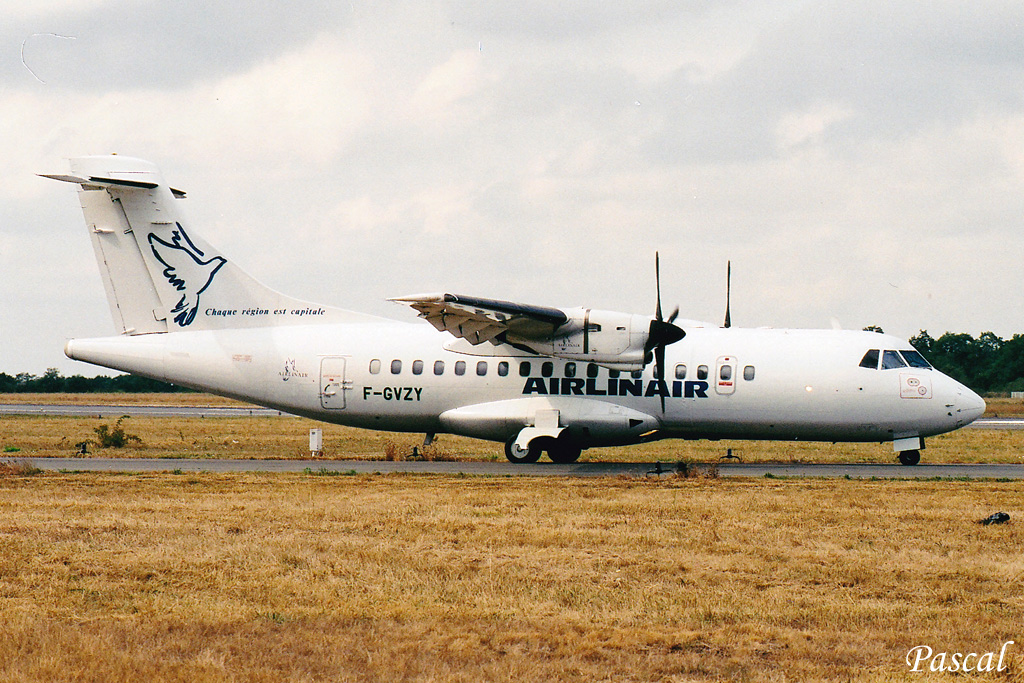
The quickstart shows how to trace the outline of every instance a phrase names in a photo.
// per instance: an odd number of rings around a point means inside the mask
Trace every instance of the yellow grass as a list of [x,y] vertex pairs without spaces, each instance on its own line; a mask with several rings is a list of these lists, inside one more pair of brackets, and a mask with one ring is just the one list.
[[[989,651],[1015,639],[1008,675],[1022,681],[1022,535],[1018,486],[1008,483],[680,480],[501,480],[395,476],[352,477],[232,475],[47,475],[0,477],[0,679],[29,681],[540,680],[682,681],[687,680],[907,680],[907,649],[924,643],[938,650]],[[998,509],[1011,513],[1011,524],[985,527],[974,522]]]
[[[312,426],[324,429],[325,457],[333,459],[383,459],[389,450],[401,458],[422,444],[423,435],[380,432],[329,425],[302,418],[285,417],[197,418],[134,417],[124,420],[123,429],[142,438],[141,446],[101,450],[94,443],[87,447],[92,455],[127,457],[188,457],[296,459],[309,457],[308,432]],[[839,444],[819,443],[667,440],[639,446],[585,450],[580,461],[717,462],[730,451],[744,462],[893,462],[895,457],[890,444]],[[77,451],[76,444],[96,438],[95,429],[104,424],[114,426],[115,419],[0,416],[0,456],[31,457],[69,457]],[[1024,430],[965,430],[927,439],[927,448],[922,454],[923,463],[1024,463]],[[206,394],[0,394],[0,403],[36,403],[126,405],[244,406],[248,404]],[[442,434],[434,452],[445,458],[473,460],[505,459],[501,444]],[[1024,401],[993,398],[989,406],[1008,416]]]
[[[199,418],[131,417],[121,423],[127,433],[139,436],[143,443],[119,449],[99,449],[95,443],[88,445],[89,455],[106,457],[207,458],[253,458],[284,459],[309,458],[308,433],[311,426],[323,428],[325,457],[332,459],[383,459],[390,446],[400,456],[411,454],[413,447],[422,445],[423,434],[395,434],[328,425],[303,418],[284,417]],[[669,440],[630,447],[585,450],[580,461],[717,462],[730,449],[745,462],[894,462],[895,455],[890,444],[839,444],[819,443]],[[97,440],[95,429],[102,425],[115,426],[115,418],[78,417],[0,416],[0,457],[69,457],[76,453],[78,443]],[[928,446],[922,454],[922,462],[963,462],[1024,463],[1024,430],[965,429],[926,440]],[[435,450],[447,458],[474,460],[504,460],[501,444],[447,435],[439,436]]]

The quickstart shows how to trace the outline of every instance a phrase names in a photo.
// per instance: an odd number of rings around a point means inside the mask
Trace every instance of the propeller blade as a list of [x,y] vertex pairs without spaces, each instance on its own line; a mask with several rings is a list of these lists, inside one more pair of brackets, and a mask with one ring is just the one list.
[[656,303],[656,309],[655,318],[659,321],[663,320],[661,302],[660,279],[660,259],[659,254],[656,250],[656,292],[657,296]]
[[661,408],[663,414],[665,411],[665,407],[666,397],[664,391],[664,382],[665,348],[665,344],[660,344],[654,349],[655,357],[655,378],[659,383],[658,387],[661,401]]
[[731,260],[727,262],[727,302],[725,316],[724,327],[728,328],[731,327],[730,302],[731,297]]
[[[660,254],[656,251],[655,265],[656,279],[656,304],[655,319],[651,321],[647,338],[644,349],[646,358],[650,358],[652,351],[654,358],[654,374],[656,381],[660,382],[659,389],[664,390],[665,362],[665,347],[680,340],[685,336],[685,332],[673,323],[679,313],[679,306],[675,307],[666,322],[663,317],[660,284]],[[659,391],[662,413],[666,411],[666,397],[664,391]]]

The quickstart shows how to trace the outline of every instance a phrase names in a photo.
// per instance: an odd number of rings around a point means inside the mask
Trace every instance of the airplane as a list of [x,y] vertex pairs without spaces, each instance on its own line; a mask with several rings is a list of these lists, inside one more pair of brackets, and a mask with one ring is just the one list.
[[166,184],[155,164],[123,155],[71,158],[71,174],[43,176],[76,184],[117,332],[116,336],[69,340],[64,351],[69,358],[261,405],[324,422],[378,430],[424,433],[427,445],[439,434],[455,434],[503,443],[506,457],[513,463],[533,463],[544,453],[555,463],[574,463],[587,448],[629,445],[663,439],[760,440],[891,443],[901,464],[917,465],[925,438],[959,429],[982,415],[986,404],[975,392],[932,367],[906,340],[876,332],[732,327],[728,310],[725,325],[662,316],[659,260],[656,255],[657,298],[655,316],[582,308],[554,308],[448,293],[410,295],[391,299],[414,308],[427,323],[396,321],[291,298],[259,283],[190,228],[181,210],[185,193]]

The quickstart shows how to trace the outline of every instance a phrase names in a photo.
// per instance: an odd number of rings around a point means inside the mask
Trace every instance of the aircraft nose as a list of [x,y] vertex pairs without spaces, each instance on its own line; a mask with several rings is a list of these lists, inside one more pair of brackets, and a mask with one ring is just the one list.
[[980,417],[984,412],[986,408],[986,404],[983,398],[976,393],[965,386],[959,385],[957,391],[957,395],[955,403],[958,417],[958,422],[962,421],[963,425],[969,424]]

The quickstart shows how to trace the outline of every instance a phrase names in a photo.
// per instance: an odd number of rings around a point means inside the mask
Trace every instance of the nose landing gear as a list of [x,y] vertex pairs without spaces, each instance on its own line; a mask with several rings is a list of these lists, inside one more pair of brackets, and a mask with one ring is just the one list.
[[902,451],[898,453],[898,458],[901,464],[907,466],[912,466],[917,465],[920,461],[920,450],[908,450],[906,451]]

